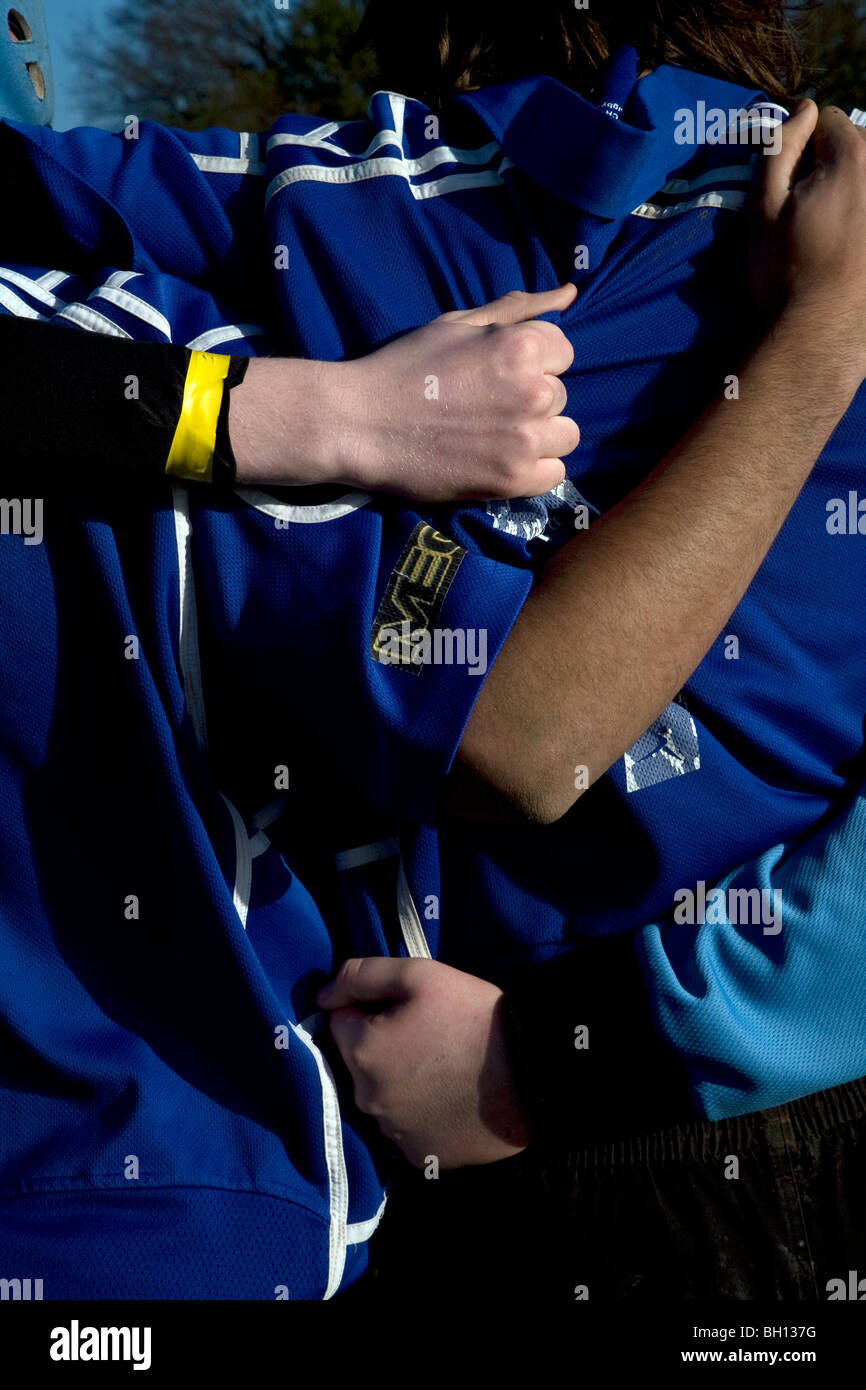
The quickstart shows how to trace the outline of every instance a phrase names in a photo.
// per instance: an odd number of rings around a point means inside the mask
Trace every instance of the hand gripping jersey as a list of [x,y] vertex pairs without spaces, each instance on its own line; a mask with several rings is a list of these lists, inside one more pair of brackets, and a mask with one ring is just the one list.
[[[851,833],[833,863],[844,915],[824,917],[815,856],[795,908],[806,915],[802,930],[765,935],[764,923],[658,921],[683,889],[694,893],[745,863],[748,883],[769,884],[783,847],[811,828],[855,786],[863,736],[863,639],[857,601],[865,556],[857,535],[863,394],[836,433],[747,597],[683,694],[624,760],[555,828],[509,832],[437,824],[436,797],[479,682],[478,667],[434,662],[414,671],[377,660],[378,639],[406,617],[426,632],[486,632],[491,663],[537,566],[581,524],[613,503],[662,457],[709,398],[732,383],[752,329],[744,276],[744,204],[759,153],[743,139],[738,112],[751,107],[757,136],[770,139],[777,119],[755,92],[665,67],[608,100],[624,109],[618,122],[550,79],[535,78],[462,97],[441,118],[395,93],[376,93],[367,121],[343,125],[287,116],[261,137],[173,132],[143,124],[133,137],[9,128],[3,145],[31,182],[55,254],[29,265],[15,237],[37,205],[18,206],[2,236],[16,259],[0,268],[0,301],[7,310],[86,328],[234,352],[289,352],[327,359],[356,355],[448,309],[481,303],[513,288],[546,289],[573,274],[581,296],[560,322],[576,348],[568,402],[583,431],[566,483],[549,497],[421,516],[366,497],[284,499],[249,491],[221,501],[179,488],[185,593],[195,595],[200,653],[186,700],[207,710],[211,768],[248,831],[279,766],[300,770],[291,793],[314,816],[316,800],[334,815],[359,796],[389,818],[388,832],[342,842],[338,864],[352,911],[352,949],[429,952],[507,984],[524,965],[608,934],[633,933],[661,1032],[689,1065],[696,1109],[710,1115],[753,1109],[861,1074],[866,1058],[861,1012],[828,1037],[828,1012],[812,1009],[816,978],[855,981],[863,954]],[[253,858],[245,950],[254,940],[260,864]],[[827,957],[848,962],[843,976],[820,974]],[[430,397],[448,392],[431,363]],[[262,889],[275,931],[279,905]],[[255,711],[240,731],[237,710]]]

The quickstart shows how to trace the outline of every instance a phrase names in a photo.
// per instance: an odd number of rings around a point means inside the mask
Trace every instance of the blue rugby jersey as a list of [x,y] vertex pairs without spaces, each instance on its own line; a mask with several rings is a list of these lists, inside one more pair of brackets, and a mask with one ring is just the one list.
[[[572,533],[576,510],[603,511],[653,466],[738,366],[751,323],[744,276],[744,207],[755,159],[741,145],[679,145],[681,111],[734,111],[760,103],[760,93],[664,67],[624,94],[618,123],[550,79],[535,78],[469,95],[453,102],[440,123],[420,104],[389,93],[374,96],[367,122],[343,124],[286,116],[258,140],[217,131],[191,135],[142,126],[138,142],[100,133],[18,130],[29,160],[62,219],[71,261],[85,252],[89,279],[56,281],[39,297],[44,276],[23,265],[0,281],[8,308],[138,336],[163,334],[233,351],[286,350],[329,359],[358,353],[447,309],[478,303],[517,286],[544,290],[574,273],[582,294],[560,322],[576,348],[568,401],[583,433],[565,485],[546,498],[435,515],[441,533],[527,574]],[[676,891],[714,880],[778,843],[793,842],[851,790],[862,745],[862,638],[855,600],[863,560],[857,537],[828,531],[828,503],[843,498],[856,522],[862,392],[820,461],[757,579],[725,631],[740,642],[736,661],[717,643],[678,701],[558,827],[519,831],[403,825],[401,894],[410,936],[421,925],[408,904],[429,904],[423,925],[445,959],[510,984],[523,967],[594,938],[629,935],[668,910]],[[649,986],[687,994],[689,1005],[656,1010],[661,1034],[688,1062],[695,1106],[707,1115],[751,1108],[779,1083],[771,1048],[754,1050],[754,1071],[734,1078],[725,1100],[707,1090],[713,1049],[723,1050],[752,952],[771,959],[798,984],[759,1023],[766,1036],[780,1010],[803,1044],[784,1080],[785,1098],[862,1073],[866,1054],[860,1019],[846,1016],[840,1055],[818,1073],[802,958],[768,936],[726,935],[697,967],[695,926],[669,924],[660,936],[663,957],[637,954]],[[207,631],[208,660],[224,679],[210,701],[216,719],[255,693],[274,711],[285,694],[282,679],[249,659],[262,643],[239,597],[237,628]],[[384,810],[419,815],[386,762],[373,765],[336,710],[330,719],[340,764]],[[341,861],[374,935],[382,932],[364,860],[379,866],[395,846],[387,842]],[[303,521],[288,515],[285,554],[311,553]],[[260,295],[249,266],[267,258],[272,297]],[[759,1010],[761,988],[749,979],[741,998],[743,1018]],[[709,1044],[694,1042],[694,1014],[701,1009]],[[120,267],[122,303],[103,289]],[[310,651],[318,651],[324,632],[309,618]],[[205,512],[194,530],[207,538],[216,519]],[[339,583],[324,600],[328,620],[337,609]],[[244,512],[231,503],[224,512],[230,529]],[[240,640],[245,661],[232,663],[233,640]],[[719,984],[716,992],[702,988],[703,971]],[[365,667],[353,680],[379,680]],[[263,211],[268,245],[258,244]],[[162,320],[148,312],[157,294]]]
[[[274,568],[270,554],[275,520],[253,502],[210,512],[183,486],[133,492],[90,481],[73,498],[19,499],[28,530],[0,536],[0,783],[4,828],[0,849],[0,1088],[4,1120],[0,1142],[0,1253],[4,1276],[42,1278],[45,1298],[327,1298],[360,1275],[383,1204],[390,1150],[355,1108],[313,996],[340,963],[320,912],[269,836],[296,771],[290,748],[317,715],[311,684],[342,689],[349,708],[339,710],[349,748],[369,724],[381,725],[399,801],[401,778],[413,786],[416,814],[443,780],[480,681],[389,684],[378,662],[365,688],[344,667],[363,665],[351,648],[353,633],[366,637],[387,579],[377,555],[421,542],[431,529],[402,513],[389,521],[360,508],[333,526],[304,525],[310,554]],[[257,647],[288,696],[281,713],[291,737],[257,765],[243,812],[213,784],[223,732],[232,742],[267,711],[247,706],[209,728],[210,689],[198,650],[219,630],[240,662],[261,592]],[[500,642],[525,598],[527,577],[474,555],[453,564],[432,536],[429,565],[441,578],[443,619],[456,624],[481,621]],[[335,646],[313,652],[313,679],[304,670],[305,621],[322,617],[316,585],[328,563],[348,567],[355,590],[335,620]]]

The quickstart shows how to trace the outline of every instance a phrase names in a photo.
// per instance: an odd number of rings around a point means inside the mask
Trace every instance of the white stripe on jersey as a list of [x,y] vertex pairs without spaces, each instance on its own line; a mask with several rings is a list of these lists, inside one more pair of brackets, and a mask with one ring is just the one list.
[[246,158],[240,158],[225,156],[202,155],[191,153],[191,157],[202,172],[220,174],[262,176],[266,174],[266,165],[262,162]]
[[630,215],[660,220],[679,215],[697,207],[712,207],[743,211],[747,203],[748,193],[733,190],[708,192],[685,202],[663,206],[648,202],[639,205]]
[[337,1292],[345,1269],[347,1239],[348,1193],[348,1177],[342,1140],[341,1118],[335,1080],[329,1064],[307,1031],[300,1024],[291,1024],[293,1031],[309,1050],[315,1061],[321,1085],[323,1107],[322,1114],[324,1151],[329,1180],[329,1264],[327,1285],[323,1297],[328,1300]]
[[[88,302],[95,298],[104,299],[162,333],[168,341],[172,341],[172,327],[165,316],[142,299],[115,285],[110,280],[88,294]],[[123,275],[128,275],[128,272],[119,272]]]
[[379,1225],[387,1204],[387,1195],[383,1200],[377,1212],[374,1217],[364,1222],[357,1222],[347,1225],[347,1244],[359,1244],[368,1241],[372,1236]]
[[85,304],[72,304],[56,315],[57,318],[63,318],[89,331],[107,334],[131,340],[132,335],[127,332],[108,318]]
[[367,505],[372,499],[371,495],[360,491],[347,492],[335,501],[321,504],[299,505],[278,502],[267,493],[257,489],[235,488],[237,495],[256,510],[284,522],[304,524],[318,524],[338,519]]
[[[51,285],[44,283],[50,277],[44,276],[36,280],[10,268],[0,266],[0,277],[9,284],[23,290],[29,295],[50,307],[55,308],[59,305],[66,306],[69,301],[63,300],[53,293]],[[64,273],[52,272],[55,277],[55,284],[68,277]]]
[[[296,1035],[313,1056],[321,1085],[324,1153],[329,1185],[329,1256],[327,1284],[323,1297],[328,1300],[338,1289],[345,1269],[348,1202],[348,1177],[342,1140],[342,1123],[335,1081],[329,1065],[310,1035],[301,1025],[290,1024]],[[197,615],[191,557],[191,539],[192,529],[187,488],[175,482],[172,486],[179,592],[178,629],[179,662],[184,696],[199,747],[205,749],[207,741],[206,722],[198,641]],[[221,796],[229,811],[235,831],[236,861],[233,903],[245,930],[249,906],[252,869],[250,842],[242,817],[222,791]]]
[[285,187],[297,182],[308,181],[344,185],[379,176],[397,176],[405,179],[414,197],[419,200],[436,197],[467,188],[502,184],[502,171],[514,166],[508,157],[503,157],[497,168],[470,174],[455,174],[430,183],[418,185],[411,182],[411,163],[422,163],[387,157],[339,167],[315,165],[299,165],[284,171],[270,182],[266,196],[266,204]]
[[200,351],[209,351],[219,344],[228,343],[253,337],[265,335],[266,330],[259,326],[250,324],[219,326],[203,333],[185,344],[187,348]]
[[19,317],[41,321],[48,321],[45,315],[40,313],[29,305],[11,290],[0,284],[0,304],[10,310],[11,314]]

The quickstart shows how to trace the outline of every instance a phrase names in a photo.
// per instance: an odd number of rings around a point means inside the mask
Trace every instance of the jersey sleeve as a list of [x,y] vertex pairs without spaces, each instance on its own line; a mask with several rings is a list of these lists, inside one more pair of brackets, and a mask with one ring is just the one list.
[[707,892],[702,921],[688,921],[684,903],[680,904],[681,921],[652,922],[634,934],[596,941],[588,947],[531,969],[506,992],[506,1029],[517,1082],[540,1135],[635,1132],[697,1117],[714,1120],[766,1109],[857,1079],[866,1073],[866,932],[863,928],[866,870],[862,849],[866,827],[866,793],[862,787],[841,813],[795,846],[780,844],[729,873]]
[[[190,352],[180,345],[135,343],[95,333],[65,332],[39,322],[0,314],[0,411],[3,419],[4,441],[0,477],[14,471],[46,488],[74,488],[83,475],[111,476],[116,480],[163,477],[180,411]],[[235,464],[228,429],[230,392],[243,378],[249,359],[230,359],[217,433],[215,476],[230,478]],[[0,273],[0,294],[12,288]]]
[[142,121],[116,133],[85,127],[64,132],[0,121],[0,146],[8,185],[16,187],[16,198],[8,200],[0,233],[0,257],[50,266],[61,263],[68,271],[106,262],[148,275],[168,271],[178,280],[203,287],[234,311],[248,314],[263,303],[261,258],[249,254],[250,243],[257,241],[264,197],[264,177],[256,177],[257,162],[241,155],[243,137],[222,128],[193,134]]
[[355,492],[315,502],[307,489],[279,495],[245,488],[223,506],[210,505],[204,489],[190,490],[193,559],[198,596],[202,670],[212,750],[221,783],[239,805],[262,804],[274,796],[276,767],[289,766],[293,801],[306,794],[329,807],[329,824],[354,798],[400,821],[430,822],[474,703],[528,593],[532,574],[471,553],[414,511]]

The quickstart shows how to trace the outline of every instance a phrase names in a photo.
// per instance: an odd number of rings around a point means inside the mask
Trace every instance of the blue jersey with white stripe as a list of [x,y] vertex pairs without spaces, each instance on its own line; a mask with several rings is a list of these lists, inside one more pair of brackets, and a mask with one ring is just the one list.
[[[668,451],[706,401],[731,384],[749,337],[742,214],[757,155],[743,143],[682,143],[692,113],[692,137],[727,131],[761,94],[666,67],[606,100],[623,109],[618,121],[545,77],[460,97],[441,118],[392,92],[374,96],[367,121],[343,124],[286,116],[258,140],[218,130],[194,135],[142,125],[137,138],[18,129],[32,168],[63,220],[57,264],[76,268],[67,280],[26,264],[0,268],[0,302],[7,311],[50,317],[87,328],[237,352],[287,351],[330,360],[360,353],[451,308],[476,305],[518,286],[541,291],[573,275],[581,294],[560,322],[576,351],[565,385],[583,436],[562,487],[546,497],[419,516],[356,496],[312,506],[252,493],[217,505],[191,494],[190,572],[195,576],[204,696],[221,787],[251,815],[275,766],[297,760],[305,797],[372,803],[393,825],[339,861],[359,949],[437,951],[448,961],[505,983],[525,963],[578,945],[583,936],[633,932],[663,1034],[690,1065],[696,1108],[711,1116],[766,1105],[859,1075],[866,1064],[860,1005],[828,1045],[812,1004],[822,950],[837,950],[812,862],[809,915],[791,935],[661,920],[678,893],[741,870],[766,884],[770,846],[791,845],[853,792],[863,742],[864,636],[855,599],[863,580],[857,491],[865,398],[862,392],[823,455],[749,593],[684,692],[611,773],[556,827],[510,831],[437,822],[435,798],[477,683],[467,669],[431,665],[416,674],[375,661],[370,635],[408,560],[456,575],[434,624],[491,629],[490,661],[535,568],[584,521],[613,504]],[[861,885],[850,853],[833,861],[848,960],[862,961],[862,933],[851,911]],[[234,710],[263,711],[240,746]],[[771,136],[778,113],[758,112],[755,127]],[[390,934],[395,898],[403,946]],[[783,1065],[772,1039],[787,1037]]]

